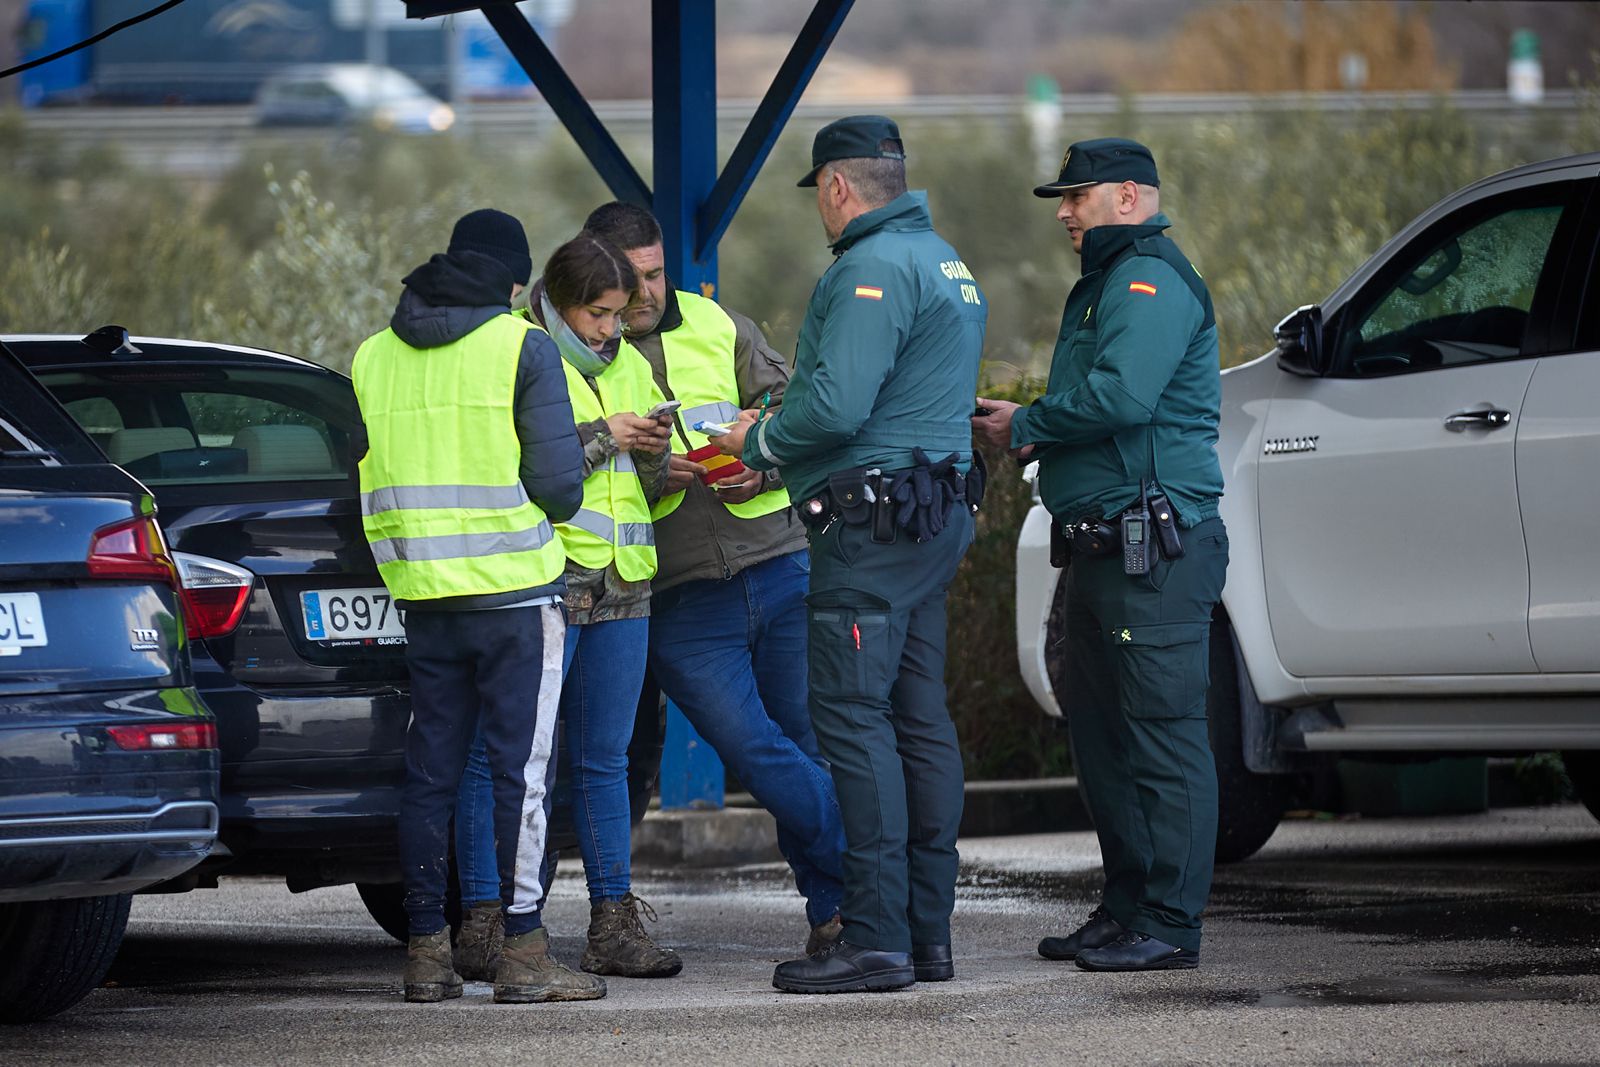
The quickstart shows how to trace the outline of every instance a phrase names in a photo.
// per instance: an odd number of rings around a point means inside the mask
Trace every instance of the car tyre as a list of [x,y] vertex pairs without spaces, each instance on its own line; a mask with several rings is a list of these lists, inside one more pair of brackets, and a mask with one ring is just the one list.
[[[1218,863],[1238,862],[1256,853],[1272,835],[1288,806],[1294,784],[1292,776],[1255,774],[1245,766],[1238,677],[1230,628],[1224,619],[1214,619],[1209,645],[1210,683],[1207,695],[1208,730],[1217,772],[1219,792],[1218,836],[1215,857]],[[1064,573],[1059,580],[1047,626],[1046,667],[1049,680],[1064,720],[1070,718],[1070,696],[1065,685],[1064,635],[1067,611],[1067,586]],[[1094,816],[1087,803],[1083,804],[1091,820]]]
[[1586,750],[1573,750],[1562,753],[1563,764],[1578,799],[1596,819],[1600,819],[1600,751]]
[[[357,883],[357,891],[370,916],[385,932],[403,945],[409,942],[409,918],[404,907],[405,885],[399,882]],[[461,922],[461,906],[458,876],[452,862],[445,905],[445,914],[452,931],[452,939],[459,930]]]
[[1210,741],[1217,769],[1219,800],[1218,834],[1215,858],[1218,863],[1238,862],[1254,854],[1270,839],[1290,802],[1295,779],[1290,775],[1253,773],[1245,763],[1238,670],[1231,630],[1224,618],[1213,619],[1209,645],[1210,684],[1207,695],[1207,713]]
[[0,979],[0,1022],[14,1024],[42,1020],[73,1006],[99,985],[110,968],[124,936],[131,900],[129,894],[96,897],[0,904]]

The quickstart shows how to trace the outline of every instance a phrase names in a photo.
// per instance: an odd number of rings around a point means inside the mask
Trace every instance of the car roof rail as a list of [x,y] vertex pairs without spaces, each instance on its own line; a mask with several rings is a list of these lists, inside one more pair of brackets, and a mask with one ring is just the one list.
[[143,355],[142,350],[132,344],[128,330],[121,325],[107,324],[82,337],[81,343],[96,350],[110,355],[115,358],[128,359]]

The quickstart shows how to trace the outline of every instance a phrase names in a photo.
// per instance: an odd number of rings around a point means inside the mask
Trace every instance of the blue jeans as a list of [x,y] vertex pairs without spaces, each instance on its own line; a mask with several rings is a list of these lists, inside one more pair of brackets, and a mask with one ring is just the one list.
[[846,842],[829,767],[821,757],[807,707],[806,598],[809,569],[807,553],[802,551],[752,565],[730,579],[690,581],[657,594],[652,601],[649,656],[651,672],[660,687],[777,822],[779,847],[792,869],[812,926],[825,922],[839,910],[843,893],[841,857]]
[[[631,889],[631,824],[627,776],[627,751],[632,736],[644,674],[648,619],[633,619],[567,626],[560,715],[571,781],[573,823],[584,864],[591,902],[620,900]],[[490,899],[479,895],[489,883],[494,844],[482,747],[474,742],[457,809],[457,858],[464,901]]]

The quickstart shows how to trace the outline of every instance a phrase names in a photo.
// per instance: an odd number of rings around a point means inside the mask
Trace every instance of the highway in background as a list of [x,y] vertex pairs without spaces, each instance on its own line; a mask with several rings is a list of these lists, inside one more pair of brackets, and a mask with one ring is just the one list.
[[[257,128],[251,107],[60,107],[21,112],[26,128],[51,136],[67,149],[115,146],[131,164],[197,179],[216,177],[234,165],[249,147],[304,146],[327,141],[336,131],[324,129]],[[1250,95],[1246,94],[1074,94],[1059,98],[1063,119],[1130,113],[1151,120],[1190,121],[1251,113],[1313,111],[1357,118],[1364,114],[1400,110],[1424,111],[1446,104],[1491,132],[1540,121],[1569,122],[1585,107],[1583,94],[1571,91],[1548,93],[1539,106],[1518,105],[1500,91],[1464,91],[1442,95],[1417,92]],[[1023,120],[1028,103],[1018,96],[926,96],[907,100],[801,103],[793,119],[808,128],[848,113],[886,112],[907,123],[947,120]],[[465,104],[456,132],[539,139],[560,130],[560,124],[543,100]],[[651,122],[650,100],[595,102],[597,115],[619,140],[647,134]],[[728,100],[718,106],[724,149],[730,148],[757,105],[755,100]]]

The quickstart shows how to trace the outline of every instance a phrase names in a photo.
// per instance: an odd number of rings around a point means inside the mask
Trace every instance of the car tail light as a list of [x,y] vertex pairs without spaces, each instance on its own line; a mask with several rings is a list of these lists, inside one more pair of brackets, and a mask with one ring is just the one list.
[[177,574],[159,526],[152,516],[141,516],[137,518],[102,527],[95,532],[91,540],[87,561],[90,574],[98,578],[125,579],[154,579],[178,588]]
[[255,577],[251,571],[226,562],[179,551],[174,554],[180,580],[188,634],[189,638],[212,638],[226,636],[238,626],[252,591]]
[[119,748],[132,751],[150,751],[217,748],[217,733],[215,724],[210,722],[132,725],[107,727],[107,733]]

